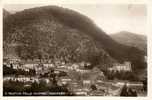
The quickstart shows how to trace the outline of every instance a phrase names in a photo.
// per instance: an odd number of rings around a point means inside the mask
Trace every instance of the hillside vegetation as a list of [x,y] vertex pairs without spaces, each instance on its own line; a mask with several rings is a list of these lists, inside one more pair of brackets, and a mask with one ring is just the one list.
[[115,41],[103,31],[98,27],[94,23],[94,22],[87,17],[79,13],[65,8],[54,6],[44,6],[46,7],[41,7],[28,9],[11,15],[4,19],[3,25],[4,53],[4,57],[10,54],[12,55],[16,55],[22,59],[32,59],[36,58],[45,59],[51,59],[55,60],[58,59],[67,62],[75,62],[86,61],[90,62],[94,65],[103,64],[107,64],[115,62],[131,61],[134,69],[141,69],[145,68],[144,60],[144,52],[134,47],[126,46],[119,43]]

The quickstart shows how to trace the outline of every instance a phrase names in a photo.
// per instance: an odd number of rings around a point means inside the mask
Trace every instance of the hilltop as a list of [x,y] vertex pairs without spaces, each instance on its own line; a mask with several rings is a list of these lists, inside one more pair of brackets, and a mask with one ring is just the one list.
[[111,37],[112,38],[116,41],[124,45],[136,47],[141,50],[145,52],[146,54],[147,50],[147,37],[144,35],[140,35],[138,34],[125,31],[123,31],[113,34],[110,35]]

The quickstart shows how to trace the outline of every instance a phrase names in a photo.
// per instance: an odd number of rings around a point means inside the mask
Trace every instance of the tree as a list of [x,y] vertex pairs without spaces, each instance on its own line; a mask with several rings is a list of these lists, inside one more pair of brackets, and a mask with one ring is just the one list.
[[96,87],[95,85],[91,85],[91,88],[93,91],[98,89]]
[[120,96],[128,96],[127,89],[127,85],[125,84],[122,89],[121,92]]

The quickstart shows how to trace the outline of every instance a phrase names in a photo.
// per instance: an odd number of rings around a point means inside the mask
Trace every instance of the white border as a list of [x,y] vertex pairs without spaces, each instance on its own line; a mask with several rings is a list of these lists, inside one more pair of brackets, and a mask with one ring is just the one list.
[[[1,63],[0,72],[0,98],[4,99],[5,100],[11,99],[14,100],[19,100],[26,99],[30,100],[34,99],[41,100],[43,99],[48,100],[52,99],[55,100],[63,99],[61,100],[71,100],[75,99],[80,100],[85,99],[90,100],[88,99],[97,100],[101,99],[106,100],[111,100],[116,99],[120,100],[122,99],[126,100],[130,99],[135,100],[151,100],[152,98],[152,88],[151,90],[152,85],[149,83],[152,83],[152,76],[151,71],[152,73],[152,68],[149,67],[152,65],[152,61],[149,59],[152,59],[152,55],[149,54],[152,54],[150,51],[151,51],[151,48],[152,44],[150,40],[152,40],[152,35],[149,34],[152,32],[151,28],[152,24],[152,1],[150,0],[2,0],[4,1],[0,1],[0,23],[1,21],[0,28],[0,65]],[[3,57],[2,45],[3,41],[2,40],[2,9],[3,5],[8,4],[46,4],[50,5],[61,4],[100,4],[98,3],[103,4],[147,4],[148,11],[146,12],[148,13],[147,18],[147,34],[146,32],[148,39],[148,93],[147,97],[101,97],[94,97],[96,96],[88,97],[83,97],[83,98],[78,96],[70,97],[65,97],[67,96],[62,97],[48,96],[37,96],[33,97],[35,96],[26,97],[28,96],[16,97],[3,97],[2,92],[2,85],[3,87],[2,80],[2,55]]]
[[103,4],[108,3],[113,3],[117,4],[122,3],[120,4],[125,3],[130,3],[141,4],[146,3],[149,1],[147,0],[114,0],[116,1],[112,0],[4,0],[1,2],[8,4],[6,3],[10,4],[9,3],[13,4],[11,3],[15,4],[19,4],[17,3],[22,4],[26,4],[24,3],[32,4],[30,3],[38,4],[39,3],[44,4],[48,3],[51,4],[56,3],[54,4],[58,3],[62,3],[63,4],[64,3],[69,4],[73,3],[72,4],[74,3],[75,5],[77,3],[78,4],[82,3],[80,4],[85,3],[85,4],[88,3],[86,4],[91,3],[92,4],[93,3],[97,4],[98,3],[105,3]]

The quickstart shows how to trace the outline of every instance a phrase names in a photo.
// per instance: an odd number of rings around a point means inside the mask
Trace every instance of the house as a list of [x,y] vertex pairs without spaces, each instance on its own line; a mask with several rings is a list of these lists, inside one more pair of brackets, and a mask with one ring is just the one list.
[[81,69],[76,69],[77,72],[84,73],[89,73],[90,71],[91,70]]
[[75,88],[79,87],[79,86],[78,82],[72,81],[70,83],[71,87]]
[[66,68],[66,66],[65,65],[61,65],[60,68]]
[[83,84],[91,84],[91,80],[83,80]]
[[92,65],[91,64],[90,62],[83,62],[85,61],[79,63],[80,68],[84,68]]
[[116,71],[114,72],[118,71],[120,72],[121,71],[130,71],[128,72],[132,71],[131,64],[131,62],[127,61],[126,60],[123,64],[115,63],[114,62],[113,67],[107,69],[110,71]]
[[72,79],[66,76],[62,77],[60,77],[58,81],[58,84],[66,84],[71,82],[72,80]]
[[90,80],[83,80],[82,83],[83,83],[83,87],[86,89],[89,89],[92,83],[92,81]]
[[59,74],[61,72],[59,70],[55,70],[54,72],[55,74]]
[[40,80],[46,82],[46,84],[49,84],[50,80],[47,78],[43,78]]
[[[77,64],[68,64],[65,66],[63,67],[66,68],[69,70],[75,70],[79,68],[79,65]],[[61,67],[64,65],[60,66]]]
[[4,62],[7,61],[8,63],[12,63],[12,64],[20,62],[21,60],[17,55],[13,55],[9,54],[7,55],[3,58]]
[[44,63],[43,66],[47,68],[51,68],[56,67],[51,63]]
[[72,81],[72,79],[66,76],[65,77],[61,77],[61,79],[59,80],[68,82]]
[[147,56],[144,56],[144,61],[147,62]]
[[79,96],[86,96],[87,94],[87,92],[83,91],[76,91],[75,94]]
[[81,65],[79,66],[84,67],[85,66],[85,62],[84,61],[78,64]]
[[[15,64],[11,64],[13,65],[13,69],[19,69],[20,67],[21,66],[17,63],[13,63]],[[10,64],[10,66],[11,66],[11,65]]]
[[4,78],[3,76],[3,81],[6,81],[13,80],[14,77],[12,76],[5,76]]
[[78,70],[79,66],[78,64],[74,64],[73,63],[72,68],[76,70],[77,68]]
[[39,65],[35,63],[27,63],[22,66],[29,69],[33,69],[37,66]]

